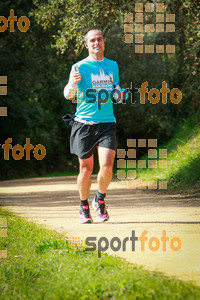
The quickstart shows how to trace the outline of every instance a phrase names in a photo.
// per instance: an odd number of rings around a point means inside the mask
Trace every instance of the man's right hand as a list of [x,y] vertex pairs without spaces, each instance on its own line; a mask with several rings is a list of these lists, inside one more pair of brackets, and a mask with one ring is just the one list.
[[77,69],[75,65],[74,68],[74,72],[72,76],[72,80],[74,84],[76,84],[81,81],[82,77],[81,79],[81,75],[79,71]]

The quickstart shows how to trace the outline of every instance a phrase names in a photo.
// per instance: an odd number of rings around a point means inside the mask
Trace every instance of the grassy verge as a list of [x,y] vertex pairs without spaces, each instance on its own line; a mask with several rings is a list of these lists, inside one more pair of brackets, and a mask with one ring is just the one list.
[[0,299],[11,299],[105,299],[174,299],[200,299],[200,288],[195,286],[191,283],[187,283],[163,276],[162,274],[149,272],[116,258],[104,254],[101,258],[97,258],[97,254],[84,251],[72,251],[65,236],[53,231],[48,230],[43,227],[27,221],[12,214],[0,208],[0,218],[7,218],[8,237],[0,238],[0,249],[8,249],[8,257],[0,260]]
[[[186,121],[183,125],[178,128],[176,133],[171,141],[159,148],[162,149],[167,149],[168,154],[167,161],[167,168],[143,169],[137,169],[137,179],[146,181],[161,180],[168,181],[168,187],[167,191],[190,192],[200,192],[200,112],[194,118]],[[143,159],[149,160],[145,156]]]

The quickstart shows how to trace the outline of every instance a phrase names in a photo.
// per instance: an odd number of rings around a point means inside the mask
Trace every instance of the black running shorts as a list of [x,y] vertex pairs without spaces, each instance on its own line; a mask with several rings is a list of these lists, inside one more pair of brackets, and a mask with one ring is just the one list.
[[70,152],[77,155],[80,159],[88,158],[93,155],[96,150],[96,146],[104,147],[107,148],[112,149],[116,151],[117,147],[116,126],[115,122],[104,123],[100,123],[91,125],[86,124],[76,121],[74,121],[71,132],[70,141]]

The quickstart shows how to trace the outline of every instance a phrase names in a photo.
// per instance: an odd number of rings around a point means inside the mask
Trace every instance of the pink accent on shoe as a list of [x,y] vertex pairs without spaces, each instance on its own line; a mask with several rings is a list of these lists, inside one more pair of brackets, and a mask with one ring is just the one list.
[[100,215],[101,218],[106,218],[107,217],[107,213],[103,215]]
[[88,206],[80,206],[84,209],[88,209]]

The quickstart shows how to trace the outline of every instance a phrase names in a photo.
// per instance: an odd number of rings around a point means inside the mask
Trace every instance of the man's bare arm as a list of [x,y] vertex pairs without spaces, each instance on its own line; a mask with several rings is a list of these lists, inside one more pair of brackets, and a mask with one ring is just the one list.
[[74,70],[73,72],[70,76],[70,78],[68,83],[65,87],[64,90],[64,97],[67,99],[71,99],[75,97],[76,92],[78,88],[77,83],[81,81],[81,75],[79,71],[78,71],[76,66],[74,66]]

